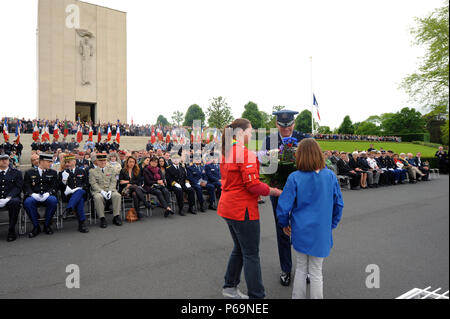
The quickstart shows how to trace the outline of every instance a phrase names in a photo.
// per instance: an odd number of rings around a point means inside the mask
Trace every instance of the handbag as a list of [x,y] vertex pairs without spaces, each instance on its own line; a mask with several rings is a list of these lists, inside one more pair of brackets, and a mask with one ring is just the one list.
[[136,221],[138,220],[136,210],[134,208],[130,208],[127,213],[126,218],[127,222],[131,223]]

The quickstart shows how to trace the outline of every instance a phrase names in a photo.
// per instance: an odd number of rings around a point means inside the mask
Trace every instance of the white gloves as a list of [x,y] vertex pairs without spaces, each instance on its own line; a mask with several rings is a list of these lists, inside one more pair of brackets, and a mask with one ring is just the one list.
[[44,193],[42,196],[43,200],[42,198],[42,202],[45,202],[48,198],[50,195],[49,193]]
[[10,197],[5,199],[0,199],[0,208],[1,208],[5,207],[8,202],[9,202],[11,198]]
[[112,195],[112,191],[107,192],[102,190],[101,193],[105,200],[110,200]]
[[69,177],[69,172],[68,174],[65,170],[62,174],[62,181],[65,185],[66,184]]
[[79,187],[72,190],[69,186],[67,186],[65,192],[63,193],[67,196],[76,192],[79,190],[81,190],[81,188]]
[[191,188],[191,187],[190,183],[185,183],[185,185],[187,188]]
[[181,189],[182,188],[180,184],[176,183],[174,186]]
[[46,193],[42,195],[34,193],[30,196],[34,199],[39,202],[45,202],[48,198],[51,195],[48,193]]

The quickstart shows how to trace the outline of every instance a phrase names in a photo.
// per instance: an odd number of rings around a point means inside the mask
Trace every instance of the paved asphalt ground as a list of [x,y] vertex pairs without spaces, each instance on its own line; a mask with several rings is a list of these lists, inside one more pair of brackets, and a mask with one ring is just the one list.
[[[161,210],[156,210],[153,217],[137,223],[116,227],[110,223],[106,231],[93,224],[89,234],[81,234],[76,231],[76,222],[66,222],[64,230],[51,236],[43,234],[33,240],[23,237],[10,245],[3,240],[6,235],[5,226],[0,228],[0,298],[222,298],[221,289],[227,260],[232,248],[232,242],[225,223],[212,211],[194,216],[189,214],[185,217],[175,216],[164,220]],[[411,185],[395,186],[370,190],[344,191],[345,207],[341,223],[334,234],[335,247],[330,257],[324,262],[324,298],[394,298],[413,288],[440,287],[449,290],[449,176],[442,176],[439,180]],[[261,255],[262,269],[267,298],[290,298],[292,288],[279,285],[279,268],[274,223],[269,199],[261,208]],[[68,290],[65,285],[67,264],[79,264],[81,275],[81,288]],[[367,274],[365,267],[371,263],[380,266],[380,289],[367,289],[365,283]],[[241,290],[246,292],[245,281],[242,276]]]

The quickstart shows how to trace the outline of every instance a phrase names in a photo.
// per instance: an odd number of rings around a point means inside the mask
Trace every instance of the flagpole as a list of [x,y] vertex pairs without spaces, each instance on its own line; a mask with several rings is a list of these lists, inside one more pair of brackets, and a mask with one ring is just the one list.
[[314,129],[315,131],[314,124],[314,103],[313,80],[313,58],[311,55],[310,60],[310,65],[311,87],[311,97],[310,95],[311,101],[311,118],[312,130],[311,134],[314,134]]

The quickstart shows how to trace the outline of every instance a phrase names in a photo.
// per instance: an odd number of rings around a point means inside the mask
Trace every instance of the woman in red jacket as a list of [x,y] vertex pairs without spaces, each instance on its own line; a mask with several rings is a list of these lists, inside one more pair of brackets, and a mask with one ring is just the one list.
[[[259,180],[259,163],[255,154],[245,146],[251,140],[252,128],[250,121],[246,119],[238,119],[225,128],[222,137],[222,160],[220,165],[222,180],[222,194],[218,207],[218,215],[225,219],[234,242],[234,248],[228,262],[223,290],[224,297],[248,299],[265,298],[265,293],[262,278],[259,254],[260,230],[258,203],[259,196],[280,196],[281,191],[270,187]],[[248,296],[241,293],[238,288],[242,269],[243,267],[248,290]]]

